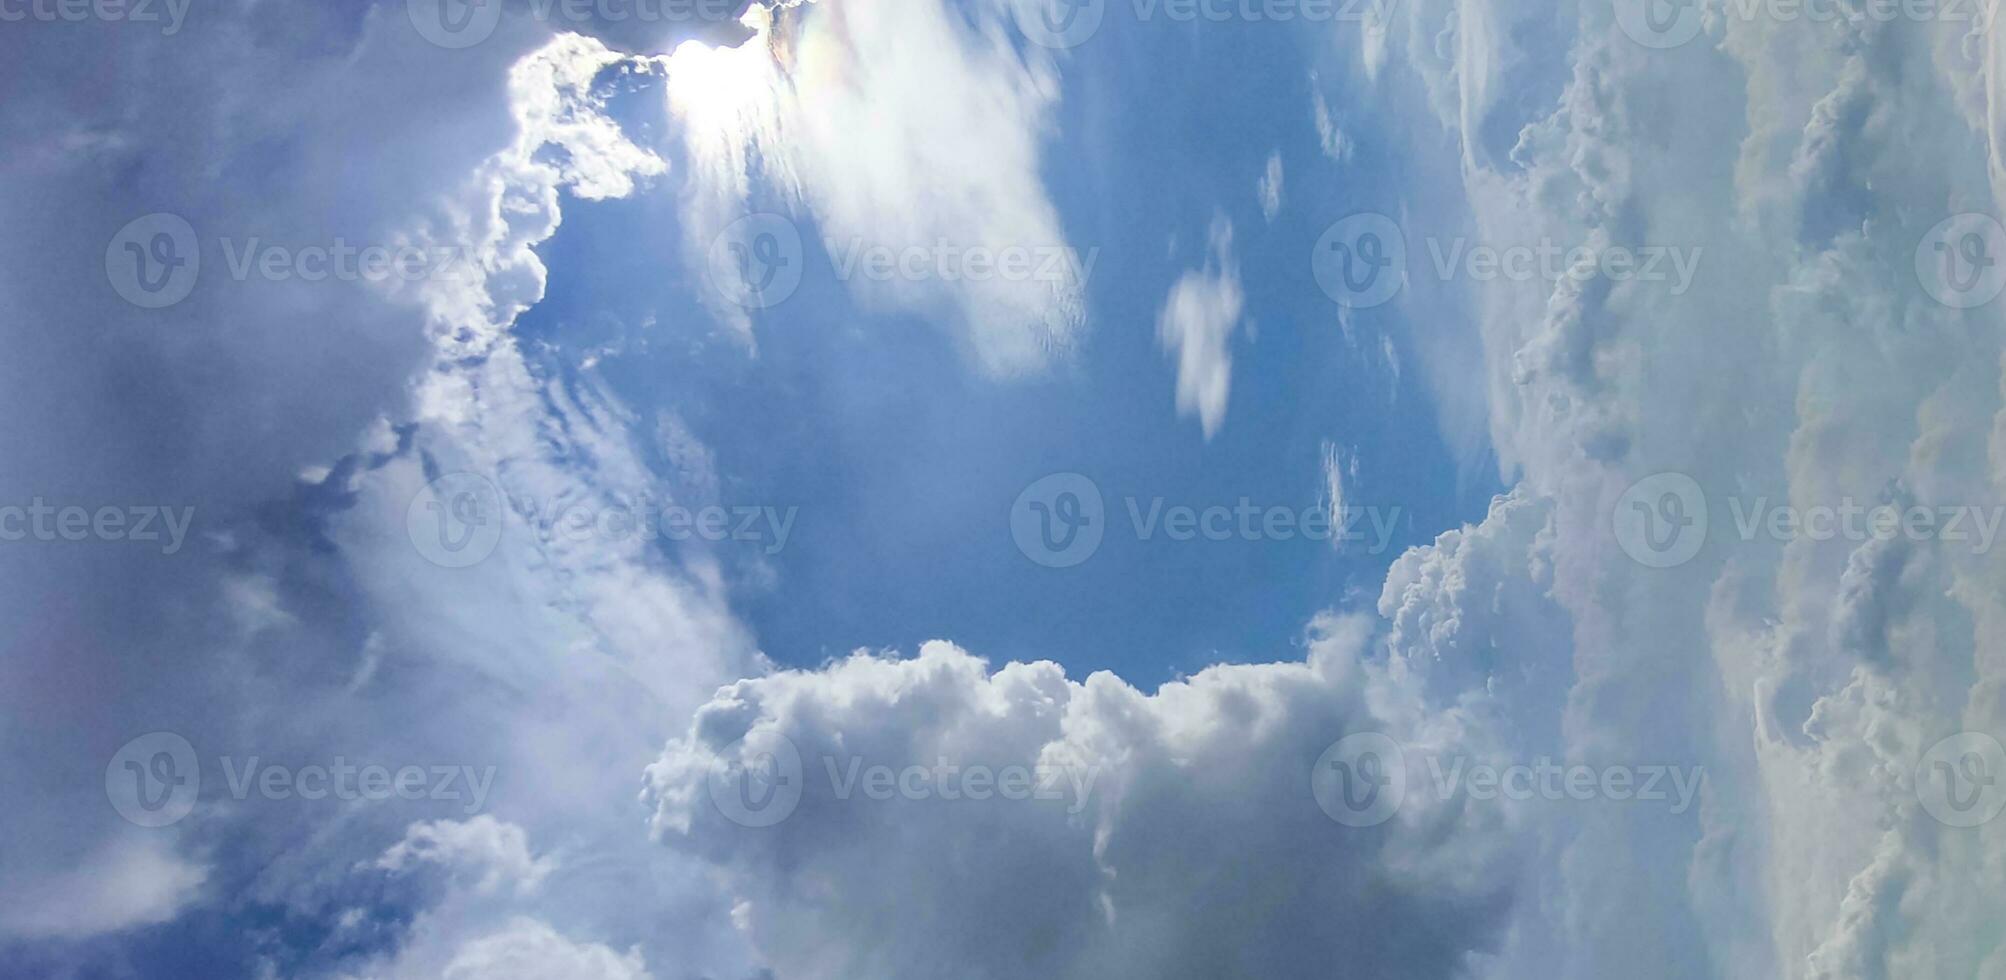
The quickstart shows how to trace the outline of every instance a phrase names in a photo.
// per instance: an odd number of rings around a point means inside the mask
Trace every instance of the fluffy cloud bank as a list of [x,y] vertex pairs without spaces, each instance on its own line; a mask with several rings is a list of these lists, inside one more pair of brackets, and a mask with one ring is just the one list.
[[[1309,784],[1320,755],[1341,736],[1372,731],[1447,755],[1497,752],[1482,694],[1431,704],[1402,658],[1368,657],[1369,627],[1357,619],[1317,623],[1305,662],[1213,668],[1147,695],[1106,672],[1074,682],[1055,663],[1012,664],[996,669],[947,642],[928,643],[910,660],[859,654],[818,672],[782,672],[723,688],[650,771],[657,834],[717,864],[738,904],[733,918],[781,976],[1129,976],[1302,975],[1335,964],[1378,977],[1443,977],[1473,952],[1490,948],[1512,892],[1513,812],[1413,796],[1391,821],[1373,828],[1342,827],[1320,809]],[[802,759],[796,809],[773,826],[746,826],[714,773],[782,737]],[[850,773],[943,765],[999,776],[997,795],[944,769],[875,794]],[[1032,772],[1029,791],[1004,796],[1011,769]]]
[[[1596,249],[1681,244],[1703,256],[1690,292],[1599,275],[1549,282],[1470,284],[1461,301],[1476,317],[1493,444],[1511,472],[1557,508],[1544,553],[1569,629],[1573,674],[1554,719],[1575,751],[1656,752],[1705,762],[1710,801],[1685,820],[1590,820],[1558,858],[1547,908],[1527,910],[1528,957],[1501,973],[1573,976],[1988,976],[2001,968],[1998,933],[1973,915],[2001,898],[1982,871],[2002,853],[1997,825],[1961,829],[1929,810],[1932,747],[1961,732],[2000,734],[2000,563],[1940,535],[1903,541],[1743,533],[1731,514],[1760,500],[1807,508],[1849,500],[1927,507],[1985,506],[2005,498],[1998,305],[1949,302],[1931,236],[1957,213],[1998,214],[2000,161],[1990,140],[1997,26],[1964,18],[1795,18],[1764,4],[1697,17],[1676,38],[1654,33],[1638,1],[1563,16],[1502,5],[1416,3],[1368,50],[1404,52],[1411,75],[1388,68],[1376,80],[1386,97],[1428,107],[1456,138],[1473,233],[1498,245],[1553,240]],[[1714,510],[1691,561],[1649,568],[1620,530],[1625,488],[1666,470],[1684,475]],[[1473,365],[1439,350],[1426,367],[1467,386]]]

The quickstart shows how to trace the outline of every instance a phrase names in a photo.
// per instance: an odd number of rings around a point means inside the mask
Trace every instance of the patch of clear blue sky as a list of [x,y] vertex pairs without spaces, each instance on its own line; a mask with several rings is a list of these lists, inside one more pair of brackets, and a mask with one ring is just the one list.
[[[1132,23],[1118,5],[1097,37],[1065,63],[1066,94],[1045,154],[1045,178],[1073,247],[1101,249],[1088,289],[1090,321],[1077,355],[1038,379],[985,378],[948,330],[914,317],[863,312],[850,299],[810,226],[804,283],[790,300],[757,319],[758,359],[735,347],[697,299],[701,272],[684,267],[674,176],[638,200],[568,205],[563,230],[541,250],[552,268],[550,293],[520,329],[573,367],[595,346],[616,347],[596,369],[649,427],[659,410],[674,410],[715,453],[726,503],[800,507],[792,536],[761,579],[749,554],[732,555],[735,606],[773,658],[808,666],[858,647],[913,649],[926,639],[948,638],[993,661],[1054,658],[1076,674],[1108,668],[1145,687],[1215,662],[1289,659],[1309,617],[1334,605],[1370,604],[1398,552],[1481,515],[1497,486],[1487,466],[1459,466],[1442,442],[1396,303],[1360,314],[1348,343],[1333,305],[1309,276],[1309,250],[1327,224],[1359,209],[1399,214],[1397,162],[1375,153],[1372,107],[1352,104],[1327,80],[1325,95],[1353,130],[1357,152],[1341,165],[1322,154],[1312,115],[1310,68],[1340,79],[1328,25]],[[1175,364],[1156,339],[1156,316],[1172,283],[1205,260],[1206,230],[1216,212],[1231,219],[1249,321],[1232,337],[1233,383],[1226,423],[1208,443],[1196,419],[1174,412]],[[1391,548],[1378,554],[1306,540],[1144,541],[1131,532],[1125,498],[1179,505],[1313,506],[1321,490],[1324,439],[1357,453],[1350,503],[1400,509]],[[1018,552],[1009,533],[1009,506],[1027,483],[1059,470],[1093,477],[1107,501],[1109,532],[1095,556],[1074,569],[1045,569]],[[1285,161],[1285,206],[1271,225],[1261,214],[1254,185],[1275,149]],[[648,139],[667,125],[638,98],[620,111]],[[1411,367],[1397,383],[1378,352],[1384,333]]]

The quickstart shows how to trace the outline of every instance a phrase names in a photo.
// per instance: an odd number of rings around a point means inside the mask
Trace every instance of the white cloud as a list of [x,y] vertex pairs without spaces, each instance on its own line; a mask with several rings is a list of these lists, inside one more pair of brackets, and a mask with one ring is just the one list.
[[525,831],[521,827],[483,815],[464,821],[439,820],[411,825],[404,839],[381,855],[372,867],[393,872],[403,871],[420,862],[438,864],[460,872],[479,874],[476,891],[493,892],[506,885],[523,892],[533,892],[558,865],[554,858],[532,856]]
[[602,944],[573,942],[543,923],[527,919],[512,921],[508,930],[471,941],[456,954],[439,975],[446,980],[650,980],[651,976],[638,949],[621,954]]
[[[948,642],[928,643],[909,661],[859,654],[818,671],[777,673],[724,688],[650,771],[656,830],[672,846],[708,856],[740,901],[735,915],[777,976],[911,978],[962,975],[1213,977],[1307,975],[1337,962],[1374,977],[1441,977],[1496,939],[1493,928],[1510,895],[1513,808],[1464,807],[1413,793],[1391,821],[1373,829],[1340,827],[1320,810],[1308,786],[1320,753],[1348,732],[1381,731],[1410,743],[1481,756],[1497,750],[1480,689],[1431,702],[1405,675],[1404,658],[1374,653],[1366,622],[1329,617],[1312,627],[1307,662],[1215,667],[1146,695],[1105,672],[1074,682],[1054,663],[1011,664],[995,670]],[[786,736],[802,757],[799,807],[777,825],[752,829],[729,822],[708,795],[711,764],[747,733]],[[916,793],[881,800],[839,789],[854,760],[858,768],[1050,766],[1056,799],[948,799]]]
[[1244,300],[1237,263],[1232,253],[1232,227],[1223,215],[1215,217],[1209,235],[1208,256],[1203,270],[1185,273],[1172,287],[1158,316],[1158,339],[1177,361],[1176,404],[1179,415],[1198,414],[1205,437],[1209,440],[1224,422],[1231,385],[1232,361],[1229,343],[1241,317]]
[[[1346,506],[1346,483],[1348,479],[1355,481],[1357,476],[1357,457],[1345,451],[1335,443],[1325,439],[1321,448],[1321,460],[1323,479],[1320,498],[1322,506],[1328,511],[1334,523],[1341,527]],[[1332,543],[1340,548],[1343,543],[1342,536],[1333,536]]]
[[[1070,348],[1085,322],[1085,285],[1097,249],[1073,249],[1043,186],[1039,156],[1059,87],[1054,67],[1035,53],[1020,53],[1007,38],[1002,3],[984,2],[951,11],[938,0],[845,0],[748,13],[758,37],[737,49],[682,48],[668,62],[670,108],[680,125],[693,180],[685,221],[696,269],[717,233],[767,195],[804,205],[834,257],[879,245],[893,250],[1044,249],[1072,256],[1049,276],[851,277],[847,284],[860,301],[874,308],[924,314],[952,324],[984,369],[1003,375],[1034,371]],[[725,312],[739,328],[751,330],[742,312]]]
[[1310,75],[1310,80],[1314,121],[1319,139],[1319,145],[1324,155],[1333,161],[1342,163],[1350,158],[1354,149],[1354,142],[1339,126],[1335,120],[1318,81],[1318,74],[1313,71]]
[[0,935],[78,940],[172,920],[197,900],[210,871],[173,853],[170,838],[145,841],[128,834],[114,839],[67,870],[29,879],[16,879],[0,903]]
[[[1410,4],[1391,39],[1421,85],[1405,93],[1391,65],[1379,80],[1393,102],[1423,97],[1453,136],[1476,237],[1497,244],[1667,245],[1702,250],[1693,290],[1607,280],[1470,284],[1495,451],[1528,495],[1551,501],[1556,519],[1524,564],[1544,575],[1572,627],[1513,638],[1511,652],[1561,642],[1574,650],[1564,700],[1541,713],[1575,753],[1655,753],[1707,765],[1707,805],[1685,820],[1597,812],[1563,837],[1546,885],[1552,907],[1526,910],[1497,976],[1975,976],[1998,970],[2006,955],[1967,910],[1999,903],[1999,889],[1974,869],[1999,856],[1996,833],[1953,833],[1919,808],[1914,769],[1931,743],[1958,730],[1999,730],[2000,567],[1950,542],[1744,541],[1734,529],[1729,500],[1813,504],[1909,495],[1926,506],[2003,499],[1996,436],[2003,418],[1996,308],[1963,314],[1934,303],[1916,279],[1913,255],[1933,223],[1961,210],[1997,210],[1998,169],[1990,159],[1961,23],[1823,24],[1766,17],[1710,19],[1698,40],[1661,51],[1634,42],[1607,7],[1553,25],[1510,5]],[[1716,507],[1707,548],[1678,568],[1649,569],[1627,558],[1610,531],[1610,509],[1632,480],[1667,469],[1691,474]],[[1522,573],[1508,563],[1468,587],[1454,617],[1401,603],[1402,632],[1459,637],[1455,624]],[[1469,386],[1467,362],[1420,344],[1425,372]],[[1424,169],[1440,135],[1425,127],[1406,133]],[[1553,85],[1537,112],[1502,95]],[[1415,573],[1403,558],[1387,587]]]
[[[405,521],[417,491],[441,469],[482,472],[520,500],[607,498],[654,487],[625,410],[595,385],[552,383],[509,337],[518,313],[542,299],[547,273],[534,248],[556,232],[562,198],[633,194],[665,164],[610,122],[592,80],[621,59],[593,40],[510,33],[447,59],[412,35],[401,4],[244,23],[220,19],[156,46],[130,31],[50,31],[0,47],[50,95],[102,64],[146,65],[158,78],[89,109],[123,131],[8,181],[7,206],[43,201],[0,246],[40,240],[73,269],[0,296],[7,312],[88,329],[8,333],[11,413],[0,428],[29,478],[7,490],[195,504],[191,544],[171,562],[89,548],[0,562],[0,599],[26,642],[0,660],[0,751],[41,787],[10,808],[0,866],[9,880],[40,883],[41,905],[8,908],[5,934],[50,967],[92,972],[128,949],[104,934],[146,925],[201,934],[246,902],[377,932],[357,947],[303,948],[281,931],[229,930],[239,945],[209,952],[324,972],[361,947],[433,978],[485,936],[518,914],[616,948],[672,949],[692,971],[742,975],[742,944],[701,924],[728,913],[695,865],[650,846],[616,801],[632,802],[634,777],[709,689],[761,662],[728,606],[715,562],[696,554],[681,562],[636,542],[577,544],[514,524],[479,569],[441,569],[419,555]],[[167,207],[184,213],[204,237],[453,245],[470,255],[460,279],[391,284],[205,279],[185,303],[147,319],[117,301],[98,273],[79,289],[76,271],[126,219]],[[292,766],[348,760],[495,771],[485,799],[320,801],[227,795],[217,759]],[[195,746],[209,782],[194,813],[143,850],[113,848],[129,831],[106,800],[100,774],[122,741],[150,730],[178,731]],[[386,848],[406,871],[423,857],[449,862],[468,880],[394,927],[365,914]],[[39,419],[31,405],[70,386],[123,389],[122,405]],[[528,856],[527,835],[554,840],[567,861]],[[4,109],[25,134],[47,125],[10,100]],[[74,425],[91,428],[106,452],[76,453]]]
[[[1718,500],[1982,502],[2006,496],[2006,411],[1997,306],[1955,313],[1918,292],[1913,257],[1922,232],[1951,211],[1999,209],[1999,36],[1934,25],[1710,20],[1704,39],[1664,52],[1630,43],[1609,10],[1418,0],[1365,40],[1363,72],[1392,119],[1373,149],[1461,179],[1463,203],[1417,177],[1420,223],[1447,211],[1485,241],[1704,246],[1697,289],[1679,297],[1634,281],[1452,283],[1456,308],[1407,345],[1449,418],[1459,397],[1478,403],[1511,491],[1486,516],[1394,561],[1378,598],[1381,626],[1321,618],[1306,661],[1214,668],[1146,694],[1105,673],[1074,681],[1050,663],[989,667],[944,642],[904,661],[860,656],[811,672],[767,672],[711,561],[510,528],[490,563],[452,575],[413,554],[404,509],[434,471],[476,469],[522,500],[596,500],[658,485],[628,411],[596,385],[549,384],[509,332],[543,293],[561,199],[631,195],[668,167],[597,106],[590,81],[619,57],[582,37],[552,43],[514,17],[494,44],[447,59],[410,37],[397,4],[230,22],[158,45],[129,30],[0,36],[19,83],[5,104],[4,206],[19,231],[1,239],[5,492],[199,502],[202,551],[173,566],[97,550],[27,554],[0,566],[0,610],[15,627],[0,667],[0,747],[29,788],[9,805],[0,929],[88,956],[105,935],[213,911],[213,894],[357,926],[369,884],[433,861],[458,872],[380,944],[379,974],[634,977],[673,967],[695,975],[930,976],[1296,975],[1338,963],[1377,976],[2002,976],[1998,828],[1956,833],[1924,813],[1913,785],[1923,750],[1954,730],[2001,730],[2006,569],[1941,542],[1735,541],[1725,505],[1699,558],[1672,570],[1632,563],[1609,532],[1611,504],[1636,476],[1688,471]],[[1013,45],[991,8],[857,2],[796,8],[751,46],[668,58],[672,107],[694,165],[693,237],[770,188],[828,234],[906,243],[1064,244],[1038,171],[1057,91],[1053,64]],[[499,766],[493,818],[387,805],[301,812],[236,800],[137,844],[104,803],[97,775],[122,738],[161,726],[185,730],[203,751],[305,758],[325,749]],[[1701,807],[1681,815],[1592,806],[1559,814],[1421,805],[1365,836],[1331,824],[1302,785],[1321,746],[1361,726],[1480,756],[1676,761],[1707,767]],[[164,207],[214,235],[456,242],[477,252],[469,281],[389,292],[251,281],[150,318],[76,282],[124,220]],[[727,823],[706,797],[705,772],[733,737],[778,731],[816,757],[1085,765],[1096,779],[1082,807],[808,798],[789,822],[757,834]],[[1084,282],[1038,287],[855,283],[866,302],[944,316],[995,373],[1035,369],[1082,328]],[[1242,293],[1223,221],[1204,265],[1172,286],[1157,327],[1178,363],[1177,408],[1213,435],[1225,419]],[[690,487],[715,486],[716,456],[668,417],[653,435]],[[623,805],[646,762],[655,828],[675,849],[646,846]],[[1312,107],[1326,154],[1350,151],[1319,90]],[[1333,451],[1324,477],[1333,502],[1347,488]]]
[[1269,156],[1263,173],[1257,184],[1257,193],[1263,215],[1267,221],[1272,222],[1279,213],[1283,199],[1283,166],[1279,151],[1275,151]]

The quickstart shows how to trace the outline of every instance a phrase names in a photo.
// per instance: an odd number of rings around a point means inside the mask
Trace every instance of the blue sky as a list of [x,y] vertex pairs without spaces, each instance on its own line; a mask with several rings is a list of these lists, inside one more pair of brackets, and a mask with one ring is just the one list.
[[[2006,569],[1993,552],[2006,521],[2004,34],[1959,5],[1804,5],[1350,0],[793,0],[697,9],[680,0],[409,0],[82,8],[0,4],[0,647],[0,976],[648,980],[1293,977],[1645,980],[2006,976],[1998,867],[2006,854]],[[1363,537],[1337,546],[1298,528],[1336,513]]]
[[[857,648],[909,649],[924,640],[955,636],[999,660],[1053,658],[1078,671],[1109,669],[1148,684],[1219,662],[1256,662],[1290,646],[1333,594],[1371,604],[1393,556],[1480,515],[1499,485],[1482,458],[1458,460],[1442,440],[1428,393],[1387,362],[1380,338],[1401,358],[1410,324],[1394,309],[1361,312],[1348,339],[1333,301],[1304,287],[1310,246],[1328,223],[1357,210],[1397,211],[1400,194],[1368,149],[1331,161],[1307,112],[1314,56],[1297,36],[1251,24],[1215,31],[1115,22],[1093,40],[1099,56],[1066,81],[1067,100],[1040,166],[1074,250],[1098,250],[1086,293],[1093,328],[1074,357],[1039,376],[999,383],[921,319],[861,308],[846,291],[812,221],[807,219],[804,285],[782,305],[757,317],[757,361],[718,334],[694,292],[708,287],[645,246],[677,236],[674,186],[614,204],[568,208],[562,232],[540,250],[556,270],[548,297],[521,322],[521,335],[551,343],[567,367],[591,355],[614,391],[639,414],[670,410],[712,447],[730,500],[803,508],[786,547],[769,559],[773,579],[745,595],[742,608],[770,657],[807,667]],[[1323,445],[1328,440],[1358,461],[1353,503],[1380,507],[1393,534],[1386,549],[1305,540],[1186,542],[1116,533],[1082,568],[1046,569],[1020,555],[1008,535],[1009,502],[1029,483],[1054,472],[1083,472],[1099,483],[1122,530],[1157,497],[1167,506],[1313,507],[1324,492]],[[1162,296],[1186,265],[1199,261],[1215,213],[1234,223],[1251,326],[1231,343],[1247,382],[1233,388],[1228,426],[1209,440],[1195,421],[1168,410],[1177,372],[1154,332]],[[1273,154],[1283,161],[1288,208],[1266,221],[1254,186]],[[1230,66],[1258,58],[1276,69],[1220,87]],[[659,124],[640,95],[629,125]],[[1233,112],[1243,104],[1287,106],[1291,111]],[[1355,106],[1353,126],[1370,126],[1371,106]],[[1128,105],[1117,93],[1138,91],[1153,97]],[[1349,135],[1370,147],[1370,128]]]

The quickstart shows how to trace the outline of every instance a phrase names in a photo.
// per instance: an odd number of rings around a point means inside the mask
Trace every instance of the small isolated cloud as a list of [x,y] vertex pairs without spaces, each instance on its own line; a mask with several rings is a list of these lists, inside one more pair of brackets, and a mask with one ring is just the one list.
[[1179,415],[1198,414],[1206,439],[1210,440],[1225,419],[1231,383],[1232,358],[1227,344],[1240,320],[1244,302],[1238,267],[1232,253],[1232,226],[1222,214],[1214,219],[1210,232],[1209,253],[1204,269],[1186,273],[1172,287],[1158,318],[1158,339],[1177,360],[1176,404]]
[[[1346,479],[1355,480],[1358,472],[1357,458],[1329,440],[1322,442],[1322,468],[1323,476],[1322,499],[1335,524],[1341,524],[1346,501]],[[1332,545],[1342,548],[1343,536],[1332,536]]]
[[1314,120],[1319,138],[1319,144],[1325,156],[1336,162],[1343,162],[1351,156],[1354,144],[1350,138],[1334,120],[1329,106],[1317,83],[1316,74],[1312,73],[1311,80]]
[[1267,161],[1264,172],[1257,185],[1257,191],[1263,215],[1266,220],[1272,222],[1279,213],[1283,199],[1283,164],[1278,150],[1271,154]]

